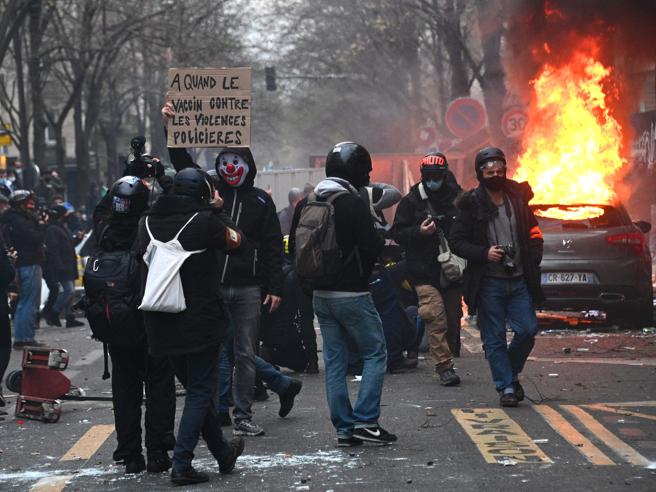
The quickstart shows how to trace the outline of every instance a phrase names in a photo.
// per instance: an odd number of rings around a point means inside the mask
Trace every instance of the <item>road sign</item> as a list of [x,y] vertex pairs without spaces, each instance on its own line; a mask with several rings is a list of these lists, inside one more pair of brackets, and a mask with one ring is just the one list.
[[528,114],[523,108],[519,108],[511,108],[506,111],[502,117],[501,125],[504,135],[509,138],[517,139],[522,135],[528,121]]
[[417,141],[419,145],[426,146],[430,145],[435,143],[437,138],[437,133],[434,128],[429,126],[424,126],[426,127],[422,127],[418,130],[417,137]]
[[0,133],[0,146],[7,146],[11,145],[12,141],[11,137],[10,135],[6,133],[4,134]]
[[484,126],[486,121],[486,114],[485,109],[480,102],[472,98],[460,98],[451,102],[446,111],[445,118],[446,125],[453,135],[459,138],[465,138],[475,134],[481,130]]

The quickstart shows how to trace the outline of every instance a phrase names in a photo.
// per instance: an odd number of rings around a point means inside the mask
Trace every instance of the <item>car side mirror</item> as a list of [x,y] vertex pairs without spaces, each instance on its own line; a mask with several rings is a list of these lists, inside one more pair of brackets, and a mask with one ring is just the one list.
[[644,233],[646,234],[650,231],[652,227],[651,223],[644,221],[640,220],[642,221],[638,221],[634,222],[634,225]]

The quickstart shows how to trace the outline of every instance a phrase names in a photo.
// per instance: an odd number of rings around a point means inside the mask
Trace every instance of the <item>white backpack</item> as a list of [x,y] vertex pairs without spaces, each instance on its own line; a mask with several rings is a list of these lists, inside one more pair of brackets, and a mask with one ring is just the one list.
[[180,234],[199,213],[195,213],[183,226],[171,241],[165,242],[160,241],[154,238],[149,227],[148,217],[146,217],[145,225],[150,238],[150,242],[143,257],[144,261],[148,267],[148,271],[143,298],[138,310],[171,313],[179,313],[187,309],[180,274],[180,269],[182,265],[189,256],[206,251],[207,250],[188,251],[184,249],[178,239]]

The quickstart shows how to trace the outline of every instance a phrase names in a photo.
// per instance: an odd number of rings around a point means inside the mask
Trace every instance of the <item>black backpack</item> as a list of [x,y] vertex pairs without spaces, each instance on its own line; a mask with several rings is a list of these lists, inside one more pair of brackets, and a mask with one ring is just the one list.
[[102,239],[107,229],[104,230],[98,242],[99,246],[95,253],[90,256],[86,264],[83,279],[85,297],[82,304],[94,338],[106,344],[121,346],[134,346],[143,341],[145,334],[141,312],[137,309],[140,299],[140,266],[135,252],[131,250],[106,251],[102,249]]

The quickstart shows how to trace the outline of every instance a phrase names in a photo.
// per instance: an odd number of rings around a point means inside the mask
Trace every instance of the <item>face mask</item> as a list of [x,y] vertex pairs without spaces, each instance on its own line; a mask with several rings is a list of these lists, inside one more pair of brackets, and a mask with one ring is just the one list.
[[441,187],[443,183],[443,179],[436,180],[438,179],[430,179],[432,180],[427,180],[426,179],[425,184],[428,189],[432,191],[438,191]]
[[232,187],[239,187],[244,183],[249,172],[249,165],[242,157],[234,153],[227,152],[221,155],[218,171],[220,175],[227,184]]
[[494,176],[492,177],[483,179],[483,183],[485,187],[492,191],[498,191],[503,189],[506,181],[506,176]]

